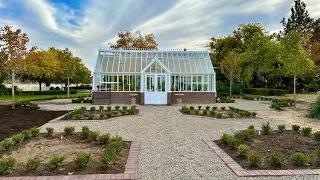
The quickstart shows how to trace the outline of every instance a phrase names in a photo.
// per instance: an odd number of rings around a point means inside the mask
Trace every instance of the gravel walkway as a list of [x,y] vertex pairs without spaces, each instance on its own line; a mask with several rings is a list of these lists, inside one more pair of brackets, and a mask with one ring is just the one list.
[[[224,119],[220,120],[182,115],[177,111],[181,106],[138,106],[142,113],[142,116],[129,116],[107,121],[64,121],[45,124],[42,128],[49,127],[53,127],[58,131],[63,131],[64,126],[71,125],[76,126],[76,130],[80,131],[81,127],[85,125],[89,126],[91,130],[96,130],[102,133],[110,132],[111,134],[120,135],[127,140],[136,140],[141,141],[141,147],[139,169],[139,179],[211,179],[215,180],[220,179],[282,179],[290,180],[295,179],[320,179],[320,176],[272,177],[246,178],[238,178],[218,157],[203,141],[203,139],[213,140],[218,139],[223,132],[232,132],[243,129],[252,124],[258,127],[270,120],[264,116],[271,111],[267,108],[270,104],[263,102],[250,101],[250,103],[240,100],[232,106],[255,111],[262,114],[260,117],[253,119]],[[41,104],[42,109],[72,109],[83,105],[56,105]],[[277,122],[271,119],[272,124],[282,123],[284,122]]]

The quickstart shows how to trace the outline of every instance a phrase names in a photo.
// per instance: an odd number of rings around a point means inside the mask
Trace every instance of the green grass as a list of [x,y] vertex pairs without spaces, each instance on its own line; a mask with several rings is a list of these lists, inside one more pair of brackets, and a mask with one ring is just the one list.
[[[55,94],[56,95],[16,95],[15,98],[16,101],[33,100],[40,100],[49,99],[54,97],[61,98],[67,98],[68,95],[67,94],[63,94],[59,95]],[[90,93],[84,92],[86,91],[82,91],[76,94],[71,94],[70,97],[73,98],[79,96],[90,96]],[[0,102],[8,102],[12,101],[12,96],[0,96]]]

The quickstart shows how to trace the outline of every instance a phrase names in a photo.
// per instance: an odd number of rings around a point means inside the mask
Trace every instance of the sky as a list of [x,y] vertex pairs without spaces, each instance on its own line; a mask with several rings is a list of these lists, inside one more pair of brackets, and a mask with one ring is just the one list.
[[[117,33],[119,30],[126,29],[140,30],[143,34],[154,33],[157,42],[160,48],[176,48],[203,49],[208,43],[210,38],[214,36],[219,37],[229,35],[240,23],[258,22],[262,23],[268,32],[277,32],[283,28],[280,22],[283,17],[287,18],[290,14],[290,9],[293,4],[293,0],[0,0],[0,27],[7,25],[20,29],[28,34],[30,41],[28,46],[36,46],[42,49],[46,49],[53,46],[59,48],[63,48],[68,47],[74,54],[82,59],[89,69],[93,70],[98,52],[98,49],[102,46],[107,46],[117,40]],[[307,9],[312,17],[316,19],[320,18],[320,4],[319,0],[303,0],[307,5]]]

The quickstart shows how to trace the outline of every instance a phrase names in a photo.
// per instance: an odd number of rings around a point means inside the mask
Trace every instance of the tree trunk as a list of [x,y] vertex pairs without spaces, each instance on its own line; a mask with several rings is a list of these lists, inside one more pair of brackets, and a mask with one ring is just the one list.
[[12,73],[12,102],[13,100],[12,105],[12,109],[15,109],[15,92],[14,88],[15,80],[15,71],[13,68]]
[[68,98],[70,98],[70,90],[69,85],[70,81],[69,83],[69,78],[68,76],[68,81],[67,90]]
[[294,109],[296,109],[296,76],[294,76]]
[[42,87],[41,86],[42,82],[40,80],[39,83],[39,91],[41,91]]
[[229,88],[230,94],[230,99],[232,95],[232,79],[230,79],[230,88],[229,86],[230,90]]

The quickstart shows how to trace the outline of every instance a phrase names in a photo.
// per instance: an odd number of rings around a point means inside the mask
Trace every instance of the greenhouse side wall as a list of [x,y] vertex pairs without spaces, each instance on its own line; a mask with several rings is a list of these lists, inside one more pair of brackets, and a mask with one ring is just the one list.
[[99,91],[97,92],[93,92],[92,95],[92,103],[96,105],[115,104],[131,104],[132,97],[133,99],[134,97],[136,104],[142,104],[144,103],[144,99],[143,95],[145,94],[138,92],[113,92]]
[[172,93],[168,93],[168,104],[179,104],[179,99],[182,100],[182,104],[212,104],[216,103],[216,92],[170,92]]

